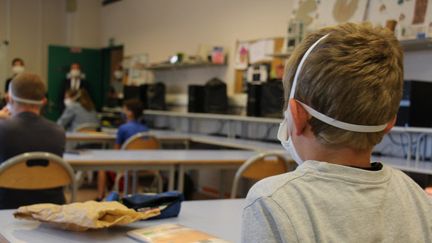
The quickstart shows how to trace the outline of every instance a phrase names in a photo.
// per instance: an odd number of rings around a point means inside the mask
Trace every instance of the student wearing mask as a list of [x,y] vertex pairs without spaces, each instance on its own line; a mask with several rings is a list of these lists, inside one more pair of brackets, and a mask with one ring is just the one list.
[[123,80],[125,75],[124,74],[123,68],[121,65],[117,65],[116,69],[113,74],[113,78],[114,78],[111,83],[111,85],[113,88],[115,92],[116,96],[116,98],[122,98],[123,96]]
[[[7,118],[6,108],[1,111],[0,128],[0,164],[10,158],[23,153],[40,151],[54,153],[62,158],[65,146],[65,134],[63,129],[56,124],[42,117],[40,114],[41,107],[47,103],[45,98],[46,88],[40,77],[34,74],[27,73],[23,73],[16,76],[10,84],[8,99],[8,105],[11,116]],[[25,205],[40,203],[50,203],[63,204],[65,201],[62,188],[58,188],[39,190],[20,190],[0,188],[0,209],[10,209]]]
[[[90,93],[89,87],[87,82],[85,78],[85,74],[81,71],[81,67],[79,63],[73,62],[70,66],[70,70],[66,75],[66,79],[62,84],[59,96],[59,100],[62,100],[65,95],[66,91],[71,90],[76,91],[84,89],[88,91]],[[64,107],[63,104],[61,104],[61,108],[63,111]]]
[[[123,102],[123,113],[126,120],[126,123],[120,126],[118,129],[115,145],[115,149],[120,149],[123,143],[128,139],[137,133],[149,131],[148,127],[139,120],[142,116],[143,108],[142,104],[139,100],[135,99],[131,99]],[[102,200],[105,195],[106,179],[107,180],[105,171],[99,171],[98,176],[98,200]]]
[[23,73],[25,69],[24,66],[24,61],[20,58],[14,58],[12,61],[12,66],[11,70],[12,72],[12,76],[6,80],[4,90],[6,95],[8,93],[9,85],[13,78],[17,75]]
[[242,242],[432,242],[432,201],[418,185],[402,172],[377,161],[371,161],[372,149],[394,125],[402,94],[403,80],[403,52],[398,41],[389,30],[364,24],[349,23],[322,29],[308,35],[292,54],[287,64],[284,80],[286,104],[285,117],[279,128],[278,138],[299,165],[295,171],[259,181],[249,191],[243,213]]
[[82,74],[81,68],[79,63],[72,63],[70,67],[70,72],[66,75],[65,88],[64,86],[65,90],[79,90],[84,88],[88,88],[85,80],[85,76],[83,72]]
[[96,111],[95,112],[95,107],[91,99],[86,90],[67,90],[65,96],[64,101],[65,109],[62,114],[60,118],[58,119],[57,124],[63,127],[68,131],[73,131],[80,125],[85,123],[89,123],[98,124],[99,122]]

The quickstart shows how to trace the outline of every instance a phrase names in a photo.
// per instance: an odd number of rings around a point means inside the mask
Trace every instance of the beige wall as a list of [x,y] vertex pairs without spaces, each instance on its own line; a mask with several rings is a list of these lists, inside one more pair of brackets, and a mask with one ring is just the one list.
[[[66,0],[0,0],[0,40],[9,39],[10,43],[9,47],[0,46],[0,93],[2,93],[5,79],[11,75],[10,66],[11,60],[15,57],[20,57],[24,59],[26,66],[26,70],[40,74],[45,81],[47,77],[48,45],[65,45],[85,47],[100,47],[100,0],[77,0],[77,11],[74,13],[66,13]],[[10,37],[7,36],[7,29],[10,28]]]
[[[24,59],[27,71],[38,73],[46,80],[48,44],[65,44],[65,33],[64,1],[54,0],[0,0],[0,40],[9,39],[10,43],[8,47],[0,50],[6,52],[5,63],[0,63],[2,72],[0,78],[0,82],[1,94],[3,90],[5,78],[11,75],[10,68],[10,62],[15,57],[20,57]],[[10,37],[7,36],[7,29],[10,28]]]
[[100,17],[101,9],[101,0],[76,0],[76,7],[77,7],[75,12],[67,13],[65,14],[66,20],[66,27],[67,31],[66,36],[66,45],[71,46],[83,47],[92,48],[100,48],[100,38],[101,34],[100,30],[101,22],[101,15]]
[[184,91],[184,85],[190,83],[203,83],[214,76],[218,76],[227,82],[229,86],[229,93],[233,92],[234,74],[233,62],[235,45],[237,40],[246,40],[267,37],[283,36],[286,31],[289,14],[291,10],[291,0],[273,0],[269,1],[257,0],[223,0],[219,1],[203,0],[183,0],[179,1],[165,0],[126,0],[102,8],[101,44],[106,45],[110,38],[115,38],[116,42],[125,44],[125,54],[148,53],[151,62],[157,62],[167,60],[168,56],[180,51],[189,54],[196,54],[200,44],[221,45],[229,48],[229,67],[225,69],[209,69],[204,71],[194,70],[171,73],[164,73],[161,78],[171,86],[178,86],[177,88]]

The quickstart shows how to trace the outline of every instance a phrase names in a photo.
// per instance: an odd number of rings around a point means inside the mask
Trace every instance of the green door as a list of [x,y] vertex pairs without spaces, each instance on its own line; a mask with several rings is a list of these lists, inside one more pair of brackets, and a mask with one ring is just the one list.
[[65,81],[67,72],[69,72],[70,64],[76,62],[80,64],[81,70],[85,75],[89,88],[90,95],[98,110],[103,106],[106,88],[102,79],[102,52],[100,49],[78,48],[74,48],[63,46],[56,46],[50,45],[48,52],[48,99],[49,101],[46,113],[47,117],[52,120],[56,120],[61,114],[62,105],[63,101],[62,86]]

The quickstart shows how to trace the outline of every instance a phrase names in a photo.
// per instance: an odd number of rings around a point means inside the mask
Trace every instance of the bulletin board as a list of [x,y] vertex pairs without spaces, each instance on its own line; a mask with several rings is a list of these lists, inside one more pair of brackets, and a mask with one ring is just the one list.
[[[285,37],[276,37],[272,38],[265,38],[253,40],[247,40],[237,41],[236,50],[235,77],[235,93],[242,93],[246,91],[246,86],[244,80],[244,75],[249,64],[265,63],[270,65],[271,70],[275,70],[279,65],[284,65],[285,58],[281,58],[273,57],[272,54],[279,53],[283,52],[284,41]],[[247,59],[241,60],[240,55],[241,50],[242,52],[242,47],[246,48],[249,53],[249,57]],[[250,50],[255,47],[259,47],[257,51]],[[251,56],[252,53],[256,53]]]
[[[327,26],[335,25],[347,22],[357,22],[368,21],[374,24],[385,26],[387,20],[396,20],[398,23],[396,27],[396,34],[399,39],[415,39],[417,32],[423,32],[432,34],[432,0],[296,0],[291,15],[291,19],[300,20],[304,23],[307,30],[312,31]],[[402,28],[406,32],[404,36],[401,36]]]

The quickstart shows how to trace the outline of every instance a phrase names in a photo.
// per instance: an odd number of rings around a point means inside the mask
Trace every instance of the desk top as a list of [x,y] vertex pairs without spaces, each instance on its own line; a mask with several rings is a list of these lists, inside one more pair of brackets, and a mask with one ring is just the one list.
[[208,164],[212,163],[223,164],[225,163],[230,164],[237,163],[241,164],[246,160],[257,153],[252,151],[230,150],[86,150],[76,153],[65,153],[62,158],[73,166],[90,164],[94,165],[99,163],[104,165],[117,164],[121,163],[126,165],[147,163],[145,164],[191,164],[204,163]]
[[238,115],[223,114],[201,113],[195,113],[183,112],[171,111],[149,110],[144,110],[144,115],[148,115],[167,116],[174,117],[195,118],[206,119],[214,119],[224,121],[236,121],[253,122],[260,123],[279,124],[282,120],[282,118],[274,118],[258,117],[254,117]]
[[[283,149],[280,144],[258,141],[251,140],[245,139],[238,139],[223,137],[207,135],[197,134],[192,134],[180,132],[173,131],[157,130],[152,130],[148,133],[154,136],[161,140],[189,140],[193,142],[197,142],[202,143],[222,146],[234,148],[238,149],[242,149],[260,151],[277,150],[282,151]],[[101,132],[87,133],[73,132],[69,132],[65,135],[68,141],[110,141],[114,141],[116,136],[113,129],[110,133]]]
[[137,242],[126,236],[126,232],[132,230],[148,226],[166,223],[176,223],[200,230],[226,240],[233,242],[240,242],[241,222],[241,217],[244,199],[235,199],[233,200],[221,200],[189,201],[183,202],[180,215],[176,218],[150,221],[141,221],[125,226],[121,226],[102,230],[83,232],[73,232],[65,231],[41,224],[35,221],[20,220],[13,218],[12,214],[14,210],[0,210],[0,234],[10,242],[30,242],[34,243],[59,242],[65,243],[70,242]]
[[103,132],[67,132],[66,135],[66,139],[69,141],[114,141],[116,137],[116,136],[117,135]]
[[385,164],[394,168],[396,168],[403,171],[410,172],[432,175],[432,162],[430,161],[419,161],[411,160],[409,161],[405,158],[392,157],[376,156],[372,156],[372,161],[380,161]]

